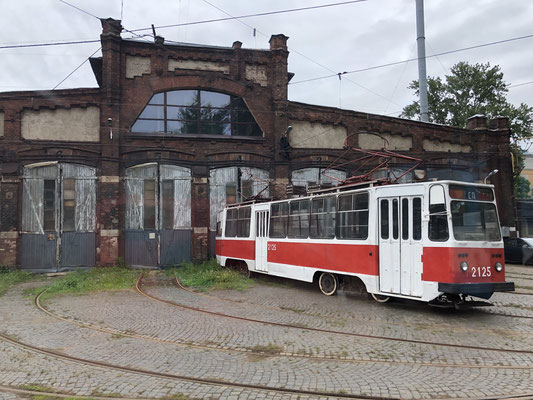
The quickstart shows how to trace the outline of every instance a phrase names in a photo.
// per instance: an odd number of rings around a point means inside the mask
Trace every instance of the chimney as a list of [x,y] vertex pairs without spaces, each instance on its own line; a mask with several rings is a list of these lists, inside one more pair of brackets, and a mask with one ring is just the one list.
[[111,18],[106,18],[108,19],[100,19],[102,26],[102,36],[111,36],[120,37],[120,34],[122,30],[121,21],[119,20],[115,20]]
[[489,128],[493,130],[505,130],[509,129],[509,121],[508,117],[500,116],[496,116],[489,121]]
[[242,45],[242,42],[238,41],[234,41],[232,47],[235,51],[237,49],[241,49]]
[[478,114],[468,118],[467,123],[467,129],[474,130],[483,130],[487,129],[487,117],[483,115],[479,114]]
[[287,50],[287,41],[289,37],[286,36],[282,34],[278,34],[276,35],[272,35],[269,41],[270,45],[270,49],[271,51],[276,50]]

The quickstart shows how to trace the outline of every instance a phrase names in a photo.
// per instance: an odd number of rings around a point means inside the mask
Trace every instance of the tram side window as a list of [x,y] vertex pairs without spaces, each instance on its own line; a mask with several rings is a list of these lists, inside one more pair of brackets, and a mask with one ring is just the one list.
[[368,193],[360,193],[356,194],[344,195],[339,196],[337,236],[340,239],[366,239],[368,236]]
[[288,238],[307,238],[309,235],[309,221],[310,201],[308,200],[290,201],[289,214],[289,221]]
[[310,234],[311,238],[335,238],[336,199],[334,195],[329,197],[313,199],[311,203],[311,211]]
[[387,199],[382,199],[380,202],[380,223],[381,239],[389,239],[389,200]]
[[237,233],[237,237],[249,237],[250,233],[250,225],[251,207],[242,207],[238,209]]
[[274,238],[285,238],[287,235],[287,226],[289,210],[289,206],[287,202],[277,203],[271,205],[270,222],[270,228],[269,237]]
[[234,208],[235,209],[228,209],[227,212],[226,220],[225,235],[227,237],[233,237],[237,236],[237,229],[238,213],[238,209]]
[[422,221],[421,198],[414,198],[413,201],[413,240],[421,240],[422,222]]
[[429,239],[433,241],[444,241],[448,240],[449,236],[447,212],[446,207],[444,189],[441,185],[435,185],[430,188],[430,202],[429,211],[430,215],[429,228]]

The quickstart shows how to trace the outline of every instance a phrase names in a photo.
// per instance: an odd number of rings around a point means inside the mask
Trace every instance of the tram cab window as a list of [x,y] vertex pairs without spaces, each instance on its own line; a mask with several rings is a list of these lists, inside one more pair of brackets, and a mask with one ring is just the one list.
[[289,209],[289,219],[288,238],[307,238],[309,235],[310,204],[310,200],[301,200],[297,201],[291,201]]
[[439,185],[435,185],[430,188],[430,200],[429,212],[430,216],[429,225],[429,239],[433,241],[445,241],[449,239],[448,216],[446,205],[445,194],[443,186]]
[[311,238],[335,238],[336,196],[328,196],[330,197],[316,198],[311,200],[311,211],[310,234]]
[[289,211],[289,206],[287,201],[282,203],[276,203],[271,205],[270,220],[270,226],[269,237],[274,238],[285,238],[287,235],[287,226]]
[[368,235],[368,192],[353,194],[345,195],[340,195],[338,199],[338,206],[337,237],[340,239],[366,239]]

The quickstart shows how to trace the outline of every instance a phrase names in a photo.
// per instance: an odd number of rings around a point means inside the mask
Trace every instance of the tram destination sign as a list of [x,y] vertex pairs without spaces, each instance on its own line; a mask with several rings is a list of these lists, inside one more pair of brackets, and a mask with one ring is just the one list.
[[481,201],[493,201],[494,197],[492,189],[472,186],[450,185],[449,189],[450,197],[454,199],[474,200]]

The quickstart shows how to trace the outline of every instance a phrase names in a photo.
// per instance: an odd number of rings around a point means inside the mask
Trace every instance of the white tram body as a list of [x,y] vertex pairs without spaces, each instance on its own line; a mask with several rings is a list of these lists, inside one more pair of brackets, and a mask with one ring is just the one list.
[[379,186],[374,184],[343,186],[316,192],[308,196],[279,201],[230,205],[220,213],[217,227],[216,250],[217,261],[223,266],[239,263],[250,271],[309,282],[317,281],[323,293],[334,294],[340,281],[358,280],[363,283],[368,293],[378,296],[407,298],[428,302],[462,303],[467,295],[487,299],[496,291],[514,291],[514,283],[505,281],[504,251],[494,194],[492,185],[467,183],[453,180]]

